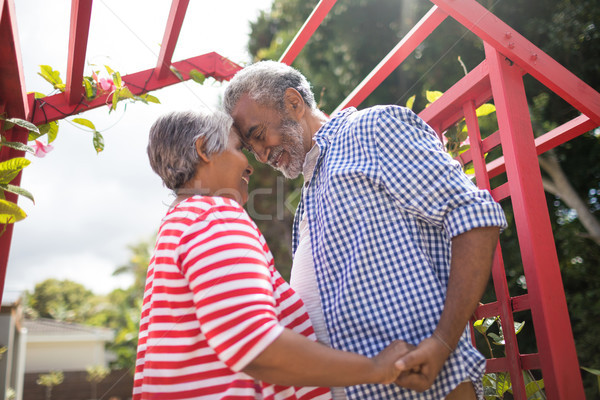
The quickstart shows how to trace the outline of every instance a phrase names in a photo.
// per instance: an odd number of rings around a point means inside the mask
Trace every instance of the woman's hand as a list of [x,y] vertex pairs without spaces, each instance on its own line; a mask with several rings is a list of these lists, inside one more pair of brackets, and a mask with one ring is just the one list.
[[376,356],[371,359],[374,364],[374,370],[375,378],[373,383],[388,384],[392,383],[398,379],[403,370],[396,367],[395,364],[399,359],[403,357],[417,347],[401,340],[396,340],[389,345]]

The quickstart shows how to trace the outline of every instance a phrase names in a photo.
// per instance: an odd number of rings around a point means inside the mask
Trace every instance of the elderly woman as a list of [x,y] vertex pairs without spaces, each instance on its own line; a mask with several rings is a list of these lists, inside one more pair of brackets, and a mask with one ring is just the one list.
[[395,342],[373,358],[331,349],[316,342],[312,326],[301,300],[274,268],[273,258],[262,234],[241,206],[247,200],[249,178],[253,171],[242,151],[242,144],[232,126],[232,119],[224,113],[206,114],[179,112],[160,117],[151,128],[148,149],[151,167],[176,194],[175,202],[162,221],[153,256],[148,271],[142,311],[134,385],[134,399],[327,399],[331,396],[328,386],[344,386],[368,383],[392,383],[400,372],[393,363],[409,349],[405,342]]

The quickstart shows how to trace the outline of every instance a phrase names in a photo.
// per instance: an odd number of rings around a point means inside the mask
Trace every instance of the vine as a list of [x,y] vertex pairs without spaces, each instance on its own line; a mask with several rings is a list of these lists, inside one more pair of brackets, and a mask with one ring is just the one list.
[[[59,121],[51,121],[37,126],[30,122],[19,118],[12,118],[6,115],[0,115],[0,120],[2,127],[0,131],[0,150],[5,147],[31,154],[39,158],[43,157],[53,149],[52,143],[57,137],[59,129]],[[100,70],[93,70],[89,76],[84,76],[82,82],[84,92],[81,102],[86,103],[92,101],[100,96],[107,95],[106,104],[109,108],[109,113],[117,109],[117,104],[122,101],[149,103],[160,103],[158,98],[149,94],[135,95],[129,89],[119,73],[108,66],[104,65],[105,72]],[[28,215],[14,202],[6,199],[6,192],[29,198],[35,205],[34,196],[27,190],[11,183],[25,167],[32,163],[24,157],[14,157],[0,163],[0,236],[5,232],[7,225],[24,219]],[[79,128],[92,133],[92,144],[97,154],[103,151],[105,145],[103,136],[90,119],[77,117],[69,121]],[[60,77],[60,73],[48,65],[41,65],[39,75],[53,86],[53,91],[50,95],[66,91],[66,86]],[[21,127],[28,132],[27,144],[8,140],[5,133],[15,126]],[[198,70],[192,70],[189,75],[195,82],[202,84],[206,77]],[[47,95],[34,91],[34,99],[42,101]],[[183,79],[179,71],[172,67],[171,71],[181,80]]]

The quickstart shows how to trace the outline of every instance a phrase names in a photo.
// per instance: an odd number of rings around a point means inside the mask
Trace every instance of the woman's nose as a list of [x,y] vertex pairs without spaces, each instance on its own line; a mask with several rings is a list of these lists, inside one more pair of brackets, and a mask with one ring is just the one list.
[[246,171],[250,177],[254,171],[254,167],[253,169],[252,165],[248,164],[246,168]]

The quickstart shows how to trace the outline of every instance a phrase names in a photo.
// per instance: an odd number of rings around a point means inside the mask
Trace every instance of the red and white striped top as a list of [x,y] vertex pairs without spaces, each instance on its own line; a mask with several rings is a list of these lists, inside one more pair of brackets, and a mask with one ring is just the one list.
[[149,266],[142,309],[133,394],[133,399],[249,399],[331,399],[329,388],[289,387],[273,385],[256,380],[240,371],[288,328],[316,341],[312,326],[301,300],[283,279],[274,267],[272,255],[260,231],[244,210],[235,201],[218,197],[194,196],[181,202],[166,215],[160,228],[154,254]]

